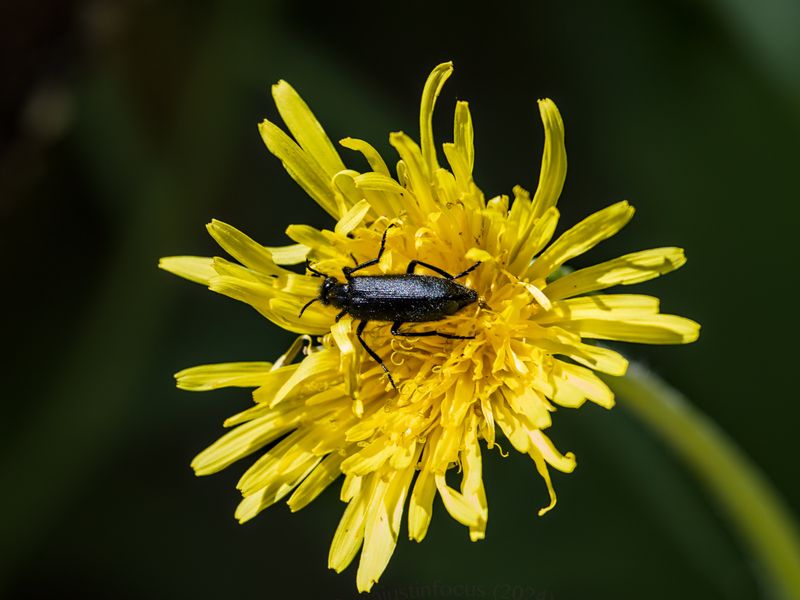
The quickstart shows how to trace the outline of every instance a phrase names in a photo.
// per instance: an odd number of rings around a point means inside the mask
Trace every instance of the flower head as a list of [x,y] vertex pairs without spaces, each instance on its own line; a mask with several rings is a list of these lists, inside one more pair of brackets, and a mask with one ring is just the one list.
[[[700,326],[685,318],[660,313],[657,298],[633,294],[596,294],[607,288],[650,280],[685,264],[680,248],[660,248],[636,252],[564,275],[564,264],[616,233],[633,217],[633,208],[624,200],[593,214],[551,242],[560,215],[556,206],[566,174],[563,122],[552,100],[538,101],[546,140],[538,186],[533,195],[521,187],[487,200],[473,180],[473,126],[467,102],[456,103],[453,140],[442,147],[449,168],[440,164],[432,130],[433,105],[453,67],[449,62],[435,67],[423,89],[419,144],[404,133],[391,133],[390,142],[400,156],[395,177],[375,149],[363,140],[345,138],[340,145],[363,155],[370,167],[365,173],[349,169],[302,98],[283,80],[272,88],[276,105],[292,137],[266,119],[258,127],[268,149],[279,158],[292,178],[337,221],[331,231],[293,224],[285,231],[295,245],[266,248],[224,222],[211,221],[208,232],[237,263],[221,258],[171,257],[162,259],[160,267],[246,303],[279,326],[302,335],[276,362],[232,363],[194,367],[176,374],[179,388],[201,391],[229,386],[252,387],[254,405],[224,422],[233,429],[197,456],[192,465],[198,475],[211,474],[252,453],[264,451],[238,482],[244,498],[235,513],[242,523],[286,496],[293,512],[306,505],[343,474],[341,498],[347,505],[330,548],[329,567],[341,572],[362,549],[357,575],[358,590],[369,590],[382,574],[396,546],[403,514],[407,513],[409,538],[420,542],[426,535],[436,494],[452,517],[469,528],[471,540],[483,539],[489,511],[482,478],[482,445],[492,449],[501,435],[518,451],[530,455],[550,494],[550,504],[539,511],[542,515],[556,504],[549,468],[568,473],[575,469],[575,455],[558,451],[546,434],[557,407],[577,408],[588,400],[610,409],[614,396],[594,371],[623,376],[628,363],[619,353],[586,340],[609,340],[658,344],[686,343],[696,340]],[[459,281],[480,297],[444,319],[403,325],[417,337],[392,335],[392,322],[370,321],[359,340],[356,319],[321,302],[306,304],[320,296],[321,281],[311,270],[344,280],[343,270],[376,258],[385,234],[385,249],[377,263],[359,271],[358,275],[403,274],[411,261],[421,261],[441,270],[419,269],[424,275],[458,274],[481,262]],[[455,490],[445,476],[451,468],[460,468],[461,485]],[[283,267],[308,261],[312,268],[304,274]],[[367,351],[368,346],[385,365],[393,381]]]

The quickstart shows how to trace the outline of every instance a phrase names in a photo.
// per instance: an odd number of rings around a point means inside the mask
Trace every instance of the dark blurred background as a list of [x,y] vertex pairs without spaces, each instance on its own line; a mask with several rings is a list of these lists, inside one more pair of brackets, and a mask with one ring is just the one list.
[[[387,132],[402,129],[417,136],[418,97],[430,68],[452,58],[457,69],[439,101],[436,123],[440,142],[450,140],[454,100],[469,99],[476,127],[476,179],[488,195],[509,192],[516,183],[535,189],[543,136],[534,100],[551,96],[565,116],[570,167],[562,201],[563,227],[623,197],[639,209],[630,227],[578,262],[578,267],[650,246],[679,245],[688,249],[689,265],[674,275],[637,288],[663,297],[663,308],[702,322],[702,340],[689,347],[627,348],[684,393],[719,424],[763,470],[792,509],[800,507],[795,445],[798,415],[795,280],[800,148],[800,4],[792,0],[749,3],[738,0],[591,3],[495,2],[483,7],[415,1],[390,5],[246,0],[191,2],[41,0],[3,3],[0,24],[2,95],[0,99],[0,207],[6,349],[0,452],[0,593],[12,598],[355,597],[355,567],[338,576],[326,569],[328,547],[342,510],[336,485],[296,516],[281,503],[244,527],[233,521],[241,463],[211,478],[196,479],[188,467],[192,456],[222,434],[221,420],[250,403],[246,391],[193,394],[174,390],[172,372],[198,363],[274,359],[292,338],[248,308],[157,270],[160,255],[219,253],[203,228],[213,216],[239,227],[267,246],[283,244],[288,223],[332,224],[264,149],[255,125],[264,117],[277,119],[268,86],[284,77],[302,93],[334,140],[350,135],[370,140],[394,163]],[[572,476],[554,475],[560,505],[542,519],[535,516],[547,493],[528,458],[484,453],[490,518],[486,541],[474,544],[438,503],[428,538],[418,546],[403,537],[374,595],[380,598],[485,597],[505,599],[752,599],[763,595],[751,559],[696,481],[629,412],[587,406],[579,411],[560,410],[551,433],[560,448],[576,452],[580,466]],[[362,170],[361,159],[342,150],[345,161]]]

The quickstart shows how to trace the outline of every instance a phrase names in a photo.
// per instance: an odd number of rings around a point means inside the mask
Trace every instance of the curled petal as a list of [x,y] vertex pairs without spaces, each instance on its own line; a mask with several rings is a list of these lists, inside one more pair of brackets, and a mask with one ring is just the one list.
[[453,71],[452,62],[446,62],[435,67],[429,76],[423,90],[420,111],[420,145],[424,165],[429,178],[433,176],[434,172],[438,169],[432,123],[435,103],[446,81],[451,75]]
[[564,140],[564,126],[560,113],[551,99],[543,99],[538,102],[540,114],[545,132],[545,142],[538,186],[533,201],[533,219],[538,218],[557,203],[565,181],[567,164]]

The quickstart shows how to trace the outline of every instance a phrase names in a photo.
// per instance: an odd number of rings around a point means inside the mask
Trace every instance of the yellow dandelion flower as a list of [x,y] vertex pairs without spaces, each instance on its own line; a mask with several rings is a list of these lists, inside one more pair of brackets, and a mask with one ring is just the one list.
[[[553,101],[538,101],[546,138],[538,186],[533,195],[521,187],[487,200],[473,180],[473,126],[467,102],[456,103],[453,140],[442,147],[449,168],[440,164],[432,129],[433,106],[453,67],[449,62],[435,67],[425,85],[421,103],[419,144],[402,132],[390,134],[390,142],[400,156],[395,177],[370,143],[347,137],[340,145],[363,155],[370,168],[365,173],[348,168],[307,105],[284,80],[272,87],[274,101],[292,137],[268,120],[258,126],[267,148],[281,160],[289,175],[337,221],[331,231],[293,224],[285,231],[294,245],[266,248],[228,224],[212,220],[207,230],[236,263],[223,258],[171,257],[161,259],[161,268],[246,303],[279,326],[302,335],[276,362],[228,363],[189,368],[176,374],[179,388],[200,391],[232,386],[253,388],[254,406],[224,421],[232,430],[198,455],[191,464],[198,476],[213,473],[248,455],[267,448],[237,483],[244,497],[235,515],[243,523],[285,496],[292,511],[300,510],[342,475],[341,500],[347,504],[330,548],[329,567],[340,572],[360,553],[357,588],[367,592],[383,573],[395,548],[405,511],[410,540],[424,540],[437,494],[450,515],[468,528],[472,541],[484,538],[489,509],[482,479],[482,443],[492,449],[501,433],[517,451],[530,455],[549,492],[550,504],[538,511],[541,516],[557,503],[549,468],[569,474],[575,467],[575,455],[558,451],[545,432],[557,407],[577,408],[588,400],[610,409],[615,396],[594,371],[623,376],[629,363],[618,352],[590,343],[592,339],[672,345],[696,340],[700,327],[689,319],[660,313],[657,298],[633,294],[596,294],[610,287],[647,281],[684,265],[681,248],[647,249],[561,276],[563,265],[619,231],[633,216],[634,209],[624,200],[593,214],[551,242],[560,215],[556,206],[567,173],[563,122]],[[413,260],[436,268],[418,266],[414,276],[441,277],[465,273],[457,285],[473,291],[467,301],[446,307],[449,316],[402,326],[413,337],[392,335],[392,319],[374,320],[360,328],[355,308],[337,316],[336,302],[310,302],[321,295],[321,281],[314,271],[345,281],[345,272],[369,260],[375,264],[358,271],[358,276],[404,274]],[[457,467],[462,481],[456,490],[445,476]],[[307,262],[305,275],[283,267]],[[363,295],[360,299],[379,307],[385,299]],[[435,312],[421,298],[419,310],[431,317]]]

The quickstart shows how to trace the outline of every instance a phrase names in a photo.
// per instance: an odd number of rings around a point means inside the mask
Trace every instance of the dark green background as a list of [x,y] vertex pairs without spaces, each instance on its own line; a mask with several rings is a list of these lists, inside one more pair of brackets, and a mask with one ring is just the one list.
[[[296,516],[281,503],[244,527],[233,521],[241,464],[211,478],[195,479],[188,465],[193,455],[220,435],[222,419],[249,404],[246,391],[191,394],[173,389],[172,372],[200,363],[274,359],[292,338],[250,309],[155,269],[160,255],[218,253],[202,226],[213,217],[235,224],[266,245],[282,244],[288,223],[332,224],[265,150],[255,127],[260,118],[277,118],[268,87],[280,77],[289,80],[308,101],[334,140],[350,135],[371,141],[394,163],[387,132],[402,129],[416,136],[418,103],[424,79],[436,63],[452,58],[457,69],[441,97],[436,120],[439,141],[449,141],[454,99],[469,99],[476,127],[476,179],[488,195],[509,192],[516,183],[535,189],[543,136],[534,100],[546,96],[556,100],[566,123],[569,172],[561,203],[562,227],[624,197],[639,209],[624,232],[576,262],[580,266],[646,247],[677,244],[688,249],[689,265],[673,275],[638,288],[662,296],[664,309],[702,322],[702,340],[689,347],[626,348],[680,389],[724,428],[761,467],[792,508],[800,506],[797,472],[796,259],[800,109],[800,5],[791,0],[748,3],[741,0],[586,3],[487,3],[481,8],[431,2],[310,4],[306,2],[43,2],[3,6],[0,182],[5,348],[0,477],[0,587],[9,597],[220,598],[349,598],[355,596],[355,568],[337,576],[326,569],[327,549],[343,507],[334,488]],[[763,595],[747,554],[693,479],[629,413],[589,407],[559,411],[551,434],[561,449],[576,452],[580,466],[572,476],[554,475],[560,505],[542,519],[535,516],[547,493],[528,458],[484,453],[490,517],[486,541],[474,544],[438,503],[428,538],[419,545],[402,538],[375,597],[451,597],[591,599],[751,599]],[[352,167],[364,168],[359,158],[341,150]]]

